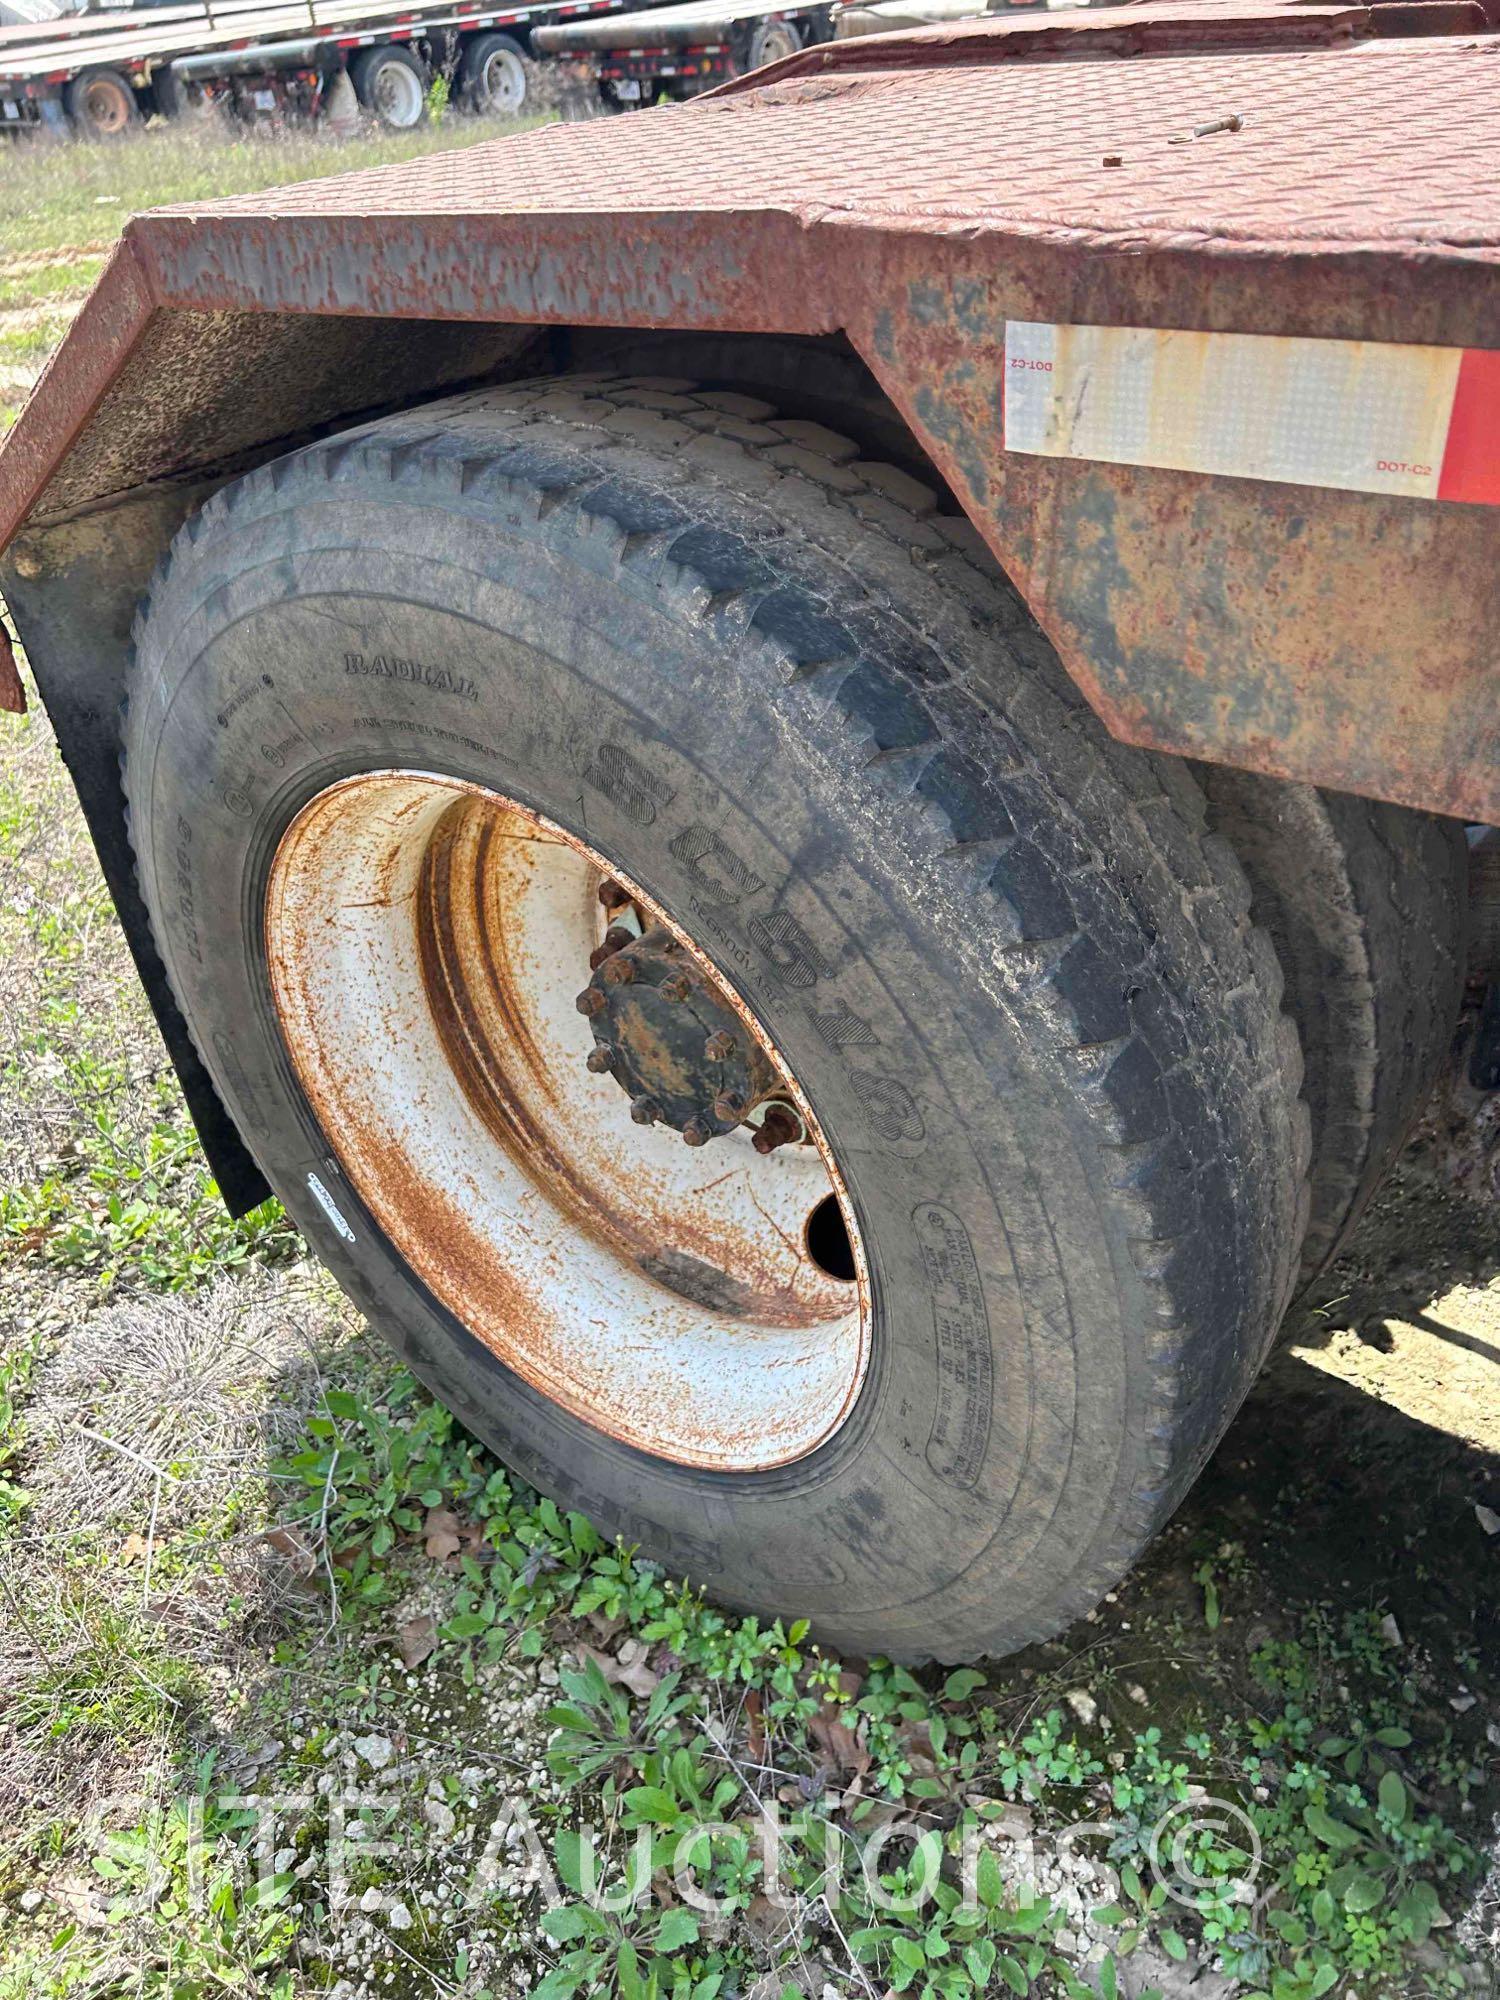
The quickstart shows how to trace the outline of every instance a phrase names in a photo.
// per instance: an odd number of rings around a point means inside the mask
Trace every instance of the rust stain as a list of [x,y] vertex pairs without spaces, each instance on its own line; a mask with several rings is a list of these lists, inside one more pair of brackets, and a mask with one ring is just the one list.
[[21,714],[26,713],[27,703],[16,660],[12,640],[3,619],[0,619],[0,711]]
[[[572,933],[577,962],[549,966],[553,933],[527,916],[526,901],[579,890],[569,907],[602,924],[597,884],[608,873],[657,914],[628,878],[537,817],[476,787],[412,774],[379,773],[337,784],[305,808],[281,842],[273,868],[265,922],[273,991],[289,1057],[349,1181],[428,1287],[521,1377],[577,1414],[648,1451],[677,1436],[668,1456],[699,1464],[790,1462],[810,1447],[805,1421],[836,1428],[859,1390],[861,1359],[829,1408],[831,1343],[837,1326],[855,1327],[862,1356],[869,1316],[868,1275],[842,1183],[808,1113],[824,1175],[843,1201],[857,1264],[854,1285],[818,1270],[798,1233],[760,1199],[755,1178],[769,1169],[749,1151],[736,1171],[708,1175],[700,1194],[621,1142],[617,1086],[585,1071],[588,1030],[576,1012],[558,1013],[585,978],[588,938]],[[734,1329],[725,1357],[771,1368],[779,1414],[704,1419],[704,1392],[692,1329],[711,1320]],[[457,1085],[487,1143],[477,1149],[464,1140],[442,1078]],[[633,1271],[636,1288],[628,1311],[589,1271]],[[495,1228],[501,1161],[513,1168],[505,1227]],[[633,1353],[649,1371],[650,1396],[624,1390]],[[597,1125],[579,1110],[596,1091],[617,1115]],[[797,1378],[811,1379],[814,1418],[797,1413]],[[362,1053],[349,1017],[374,1024]],[[408,987],[399,975],[402,935],[414,972]],[[799,1215],[822,1197],[790,1190]],[[774,1442],[783,1423],[794,1440],[781,1452]],[[405,791],[408,804],[391,811],[385,798]],[[413,1059],[431,1047],[438,1069]],[[368,980],[351,1000],[350,977]]]

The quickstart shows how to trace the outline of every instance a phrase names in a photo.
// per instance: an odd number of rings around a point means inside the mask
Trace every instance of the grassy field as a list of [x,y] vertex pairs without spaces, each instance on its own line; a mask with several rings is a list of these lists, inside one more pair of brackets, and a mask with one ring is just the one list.
[[[145,1006],[43,716],[0,719],[0,2000],[85,1996],[612,1996],[627,2000],[975,2000],[981,1993],[1075,2000],[1318,2000],[1325,1994],[1494,1996],[1500,1947],[1500,1259],[1493,1122],[1455,1086],[1254,1396],[1175,1524],[1122,1588],[1060,1640],[1001,1663],[923,1673],[821,1654],[793,1602],[771,1627],[727,1613],[518,1483],[388,1358],[271,1203],[238,1224],[224,1218]],[[131,206],[290,179],[476,136],[458,125],[404,145],[146,137],[121,149],[39,151],[0,162],[0,353],[17,369],[38,362]],[[592,1828],[610,1904],[589,1894]]]

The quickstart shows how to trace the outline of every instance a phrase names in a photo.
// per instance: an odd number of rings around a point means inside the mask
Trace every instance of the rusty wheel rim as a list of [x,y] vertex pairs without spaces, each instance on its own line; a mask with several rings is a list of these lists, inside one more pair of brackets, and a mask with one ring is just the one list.
[[122,96],[119,86],[108,79],[95,78],[87,85],[84,96],[85,113],[90,129],[99,135],[109,137],[122,133],[129,121],[129,105]]
[[[620,1442],[683,1465],[744,1473],[788,1464],[823,1445],[848,1417],[865,1374],[869,1343],[868,1270],[847,1193],[811,1106],[759,1025],[690,939],[617,868],[562,828],[490,790],[419,771],[382,771],[339,782],[308,802],[279,841],[268,882],[265,932],[275,1011],[290,1062],[350,1185],[425,1287],[534,1390]],[[598,890],[606,880],[624,885],[644,921],[665,925],[766,1052],[808,1136],[764,1158],[741,1127],[695,1149],[676,1131],[638,1124],[618,1083],[587,1063],[593,1039],[575,998],[606,921]]]

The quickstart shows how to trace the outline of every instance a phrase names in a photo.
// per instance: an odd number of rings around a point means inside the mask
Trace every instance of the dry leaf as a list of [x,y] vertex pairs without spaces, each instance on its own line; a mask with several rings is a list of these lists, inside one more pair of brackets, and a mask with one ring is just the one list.
[[399,1627],[396,1635],[398,1647],[404,1664],[407,1668],[413,1668],[425,1661],[435,1649],[438,1643],[436,1618],[431,1614],[425,1613],[411,1619]]
[[661,1678],[648,1664],[648,1644],[636,1638],[627,1638],[621,1645],[617,1654],[619,1682],[639,1697],[646,1697],[654,1692]]
[[150,1545],[146,1538],[137,1532],[131,1532],[123,1541],[117,1554],[117,1561],[122,1565],[127,1565],[143,1558],[149,1553]]
[[425,1552],[430,1559],[443,1562],[456,1555],[462,1545],[463,1531],[460,1519],[448,1509],[428,1509],[424,1524]]
[[580,1653],[592,1659],[607,1682],[623,1686],[629,1691],[643,1698],[653,1693],[661,1678],[647,1663],[648,1648],[645,1642],[629,1637],[622,1644],[617,1655],[612,1656],[585,1644],[579,1646]]
[[862,1775],[871,1762],[870,1753],[862,1747],[855,1732],[838,1717],[838,1711],[826,1705],[808,1719],[807,1731],[826,1763],[840,1771]]
[[751,1762],[758,1764],[763,1761],[766,1749],[766,1735],[762,1710],[762,1699],[759,1691],[751,1689],[745,1696],[743,1707],[746,1718],[746,1752]]
[[294,1528],[286,1526],[279,1526],[266,1531],[261,1539],[279,1554],[292,1563],[301,1574],[310,1575],[316,1567],[315,1554]]

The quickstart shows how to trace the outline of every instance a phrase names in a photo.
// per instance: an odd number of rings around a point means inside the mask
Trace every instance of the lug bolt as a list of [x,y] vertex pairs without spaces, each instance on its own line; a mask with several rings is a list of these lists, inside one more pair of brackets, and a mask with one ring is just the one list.
[[742,1095],[734,1091],[727,1091],[718,1095],[714,1101],[713,1109],[716,1117],[725,1122],[736,1123],[743,1117],[746,1107],[746,1102]]
[[711,1035],[705,1043],[704,1054],[707,1061],[720,1062],[730,1059],[734,1054],[737,1046],[734,1035],[726,1030],[720,1030]]
[[801,1120],[791,1108],[779,1103],[774,1103],[768,1107],[764,1121],[752,1138],[753,1149],[762,1155],[769,1155],[781,1146],[801,1139],[803,1132]]
[[605,996],[595,988],[591,986],[585,988],[576,998],[575,1004],[577,1011],[586,1016],[596,1016],[606,1005]]
[[635,976],[635,966],[632,960],[617,954],[608,958],[600,970],[600,976],[604,983],[611,985],[623,985],[631,982]]
[[686,973],[680,971],[672,974],[661,983],[660,991],[670,1001],[685,1001],[692,992],[692,981]]
[[654,1100],[643,1094],[632,1099],[630,1105],[630,1114],[633,1121],[641,1125],[653,1125],[659,1116],[659,1108]]
[[630,899],[629,893],[620,885],[612,880],[606,880],[600,884],[597,894],[599,903],[607,910],[613,910],[624,906]]
[[714,1136],[711,1129],[701,1117],[693,1117],[682,1130],[682,1137],[687,1145],[695,1147],[704,1145]]
[[614,1051],[605,1045],[597,1045],[586,1058],[586,1068],[594,1074],[602,1074],[610,1072],[613,1066]]

